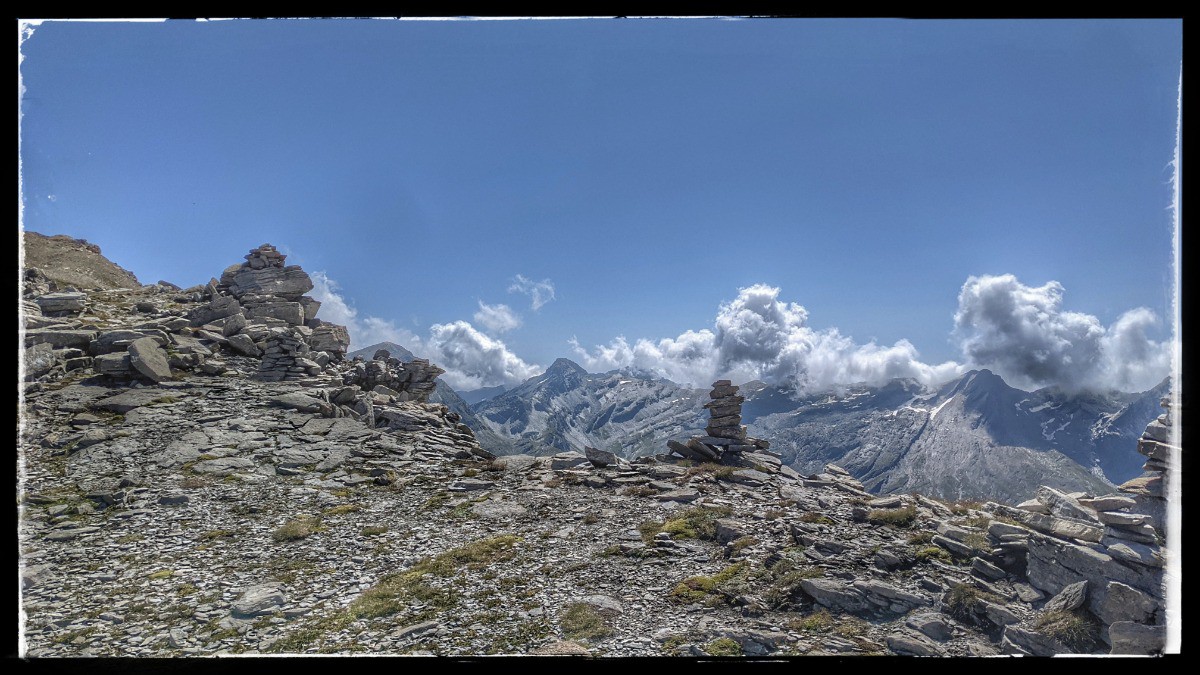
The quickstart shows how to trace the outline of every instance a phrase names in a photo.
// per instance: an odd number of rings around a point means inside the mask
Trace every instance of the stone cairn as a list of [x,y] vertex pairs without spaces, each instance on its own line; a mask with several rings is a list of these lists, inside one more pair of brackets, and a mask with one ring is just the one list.
[[668,447],[680,456],[701,461],[719,461],[726,457],[726,453],[740,453],[745,451],[766,450],[770,445],[768,441],[749,437],[745,426],[741,424],[741,407],[745,398],[737,393],[740,388],[728,380],[717,380],[709,394],[712,400],[703,406],[709,410],[710,418],[706,427],[706,436],[694,437],[683,443],[672,440],[668,442]]
[[1165,529],[1166,511],[1165,484],[1171,477],[1170,453],[1175,448],[1170,443],[1170,433],[1174,423],[1171,413],[1171,401],[1169,396],[1161,399],[1160,404],[1166,411],[1148,425],[1138,442],[1137,451],[1148,458],[1143,467],[1144,475],[1124,483],[1117,489],[1131,496],[1135,503],[1126,513],[1114,512],[1099,512],[1100,521],[1123,535],[1124,538],[1144,543],[1156,544],[1162,542]]
[[394,397],[399,402],[413,401],[418,402],[426,402],[436,386],[435,379],[446,371],[424,359],[415,359],[405,364],[391,355],[387,349],[380,349],[373,356],[371,361],[367,362],[357,357],[351,370],[343,375],[343,384],[347,386],[356,386],[363,390]]
[[286,328],[272,328],[264,343],[263,355],[257,375],[259,379],[270,381],[300,379],[321,374],[323,370],[322,364],[307,357],[312,352],[304,337],[305,327],[288,327]]

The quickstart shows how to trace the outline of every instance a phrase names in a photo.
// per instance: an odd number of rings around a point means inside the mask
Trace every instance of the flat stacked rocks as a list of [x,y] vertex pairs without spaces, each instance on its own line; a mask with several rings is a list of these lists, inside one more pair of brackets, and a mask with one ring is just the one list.
[[272,328],[268,337],[264,340],[263,355],[257,376],[260,380],[273,381],[302,379],[309,376],[319,375],[323,369],[319,363],[309,357],[311,350],[305,339],[305,331],[312,331],[304,327],[291,326]]
[[707,435],[690,439],[685,443],[669,441],[668,446],[671,450],[684,457],[704,461],[715,461],[721,459],[727,453],[738,453],[770,448],[767,440],[751,438],[747,434],[747,428],[741,424],[741,407],[745,398],[737,393],[740,388],[728,380],[719,380],[713,383],[709,396],[711,401],[703,406],[709,410],[710,418],[705,430]]
[[391,356],[389,351],[381,348],[373,356],[372,360],[368,362],[356,358],[352,369],[343,375],[343,385],[356,386],[365,391],[371,391],[393,397],[399,402],[425,402],[436,386],[436,378],[445,372],[442,368],[432,364],[427,359],[415,359],[406,364]]

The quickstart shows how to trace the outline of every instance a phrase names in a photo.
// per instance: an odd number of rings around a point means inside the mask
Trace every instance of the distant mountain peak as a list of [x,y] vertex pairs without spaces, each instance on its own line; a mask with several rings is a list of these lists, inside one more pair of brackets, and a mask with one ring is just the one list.
[[560,357],[554,361],[552,365],[545,371],[545,375],[563,375],[572,373],[582,375],[587,375],[587,371],[582,367],[569,359]]

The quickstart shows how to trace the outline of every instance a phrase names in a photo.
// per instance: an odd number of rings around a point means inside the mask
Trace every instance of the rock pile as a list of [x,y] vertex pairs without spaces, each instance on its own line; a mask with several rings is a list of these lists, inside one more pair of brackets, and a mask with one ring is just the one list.
[[263,342],[263,356],[256,376],[261,379],[271,381],[298,379],[322,374],[322,365],[308,357],[311,351],[304,338],[307,328],[299,326],[273,327]]
[[709,396],[712,400],[703,406],[709,410],[710,418],[706,427],[706,436],[692,438],[685,443],[669,440],[668,448],[683,457],[705,461],[719,461],[727,454],[769,449],[770,445],[766,440],[748,437],[746,426],[741,425],[741,407],[745,398],[737,394],[739,388],[729,380],[719,380],[713,383]]
[[[973,572],[990,582],[1016,578],[1027,584],[1021,592],[1040,605],[1040,612],[1030,625],[1005,625],[1001,648],[1009,653],[1044,655],[1079,650],[1079,646],[1063,643],[1069,633],[1047,635],[1046,627],[1071,621],[1104,646],[1110,654],[1160,654],[1165,641],[1163,518],[1165,507],[1162,484],[1169,467],[1169,432],[1172,421],[1168,412],[1150,424],[1138,444],[1138,451],[1149,458],[1144,469],[1150,474],[1127,482],[1119,488],[1124,493],[1096,496],[1085,493],[1064,493],[1047,486],[1040,487],[1035,498],[1015,508],[989,502],[983,508],[1001,519],[990,522],[986,531],[993,548],[973,561]],[[933,542],[956,554],[966,554],[961,545],[935,537]]]
[[1127,510],[1146,516],[1141,522],[1134,524],[1125,519],[1105,519],[1105,524],[1120,528],[1131,528],[1144,538],[1146,531],[1141,525],[1147,524],[1153,527],[1160,536],[1164,531],[1166,507],[1165,492],[1165,482],[1170,479],[1171,468],[1170,461],[1171,451],[1176,448],[1170,444],[1171,438],[1170,433],[1175,421],[1171,418],[1170,397],[1164,397],[1159,404],[1167,411],[1148,425],[1138,442],[1137,451],[1148,458],[1143,467],[1144,475],[1126,482],[1119,487],[1120,491],[1129,495],[1135,503]]
[[342,376],[344,385],[354,385],[365,391],[370,391],[394,397],[401,402],[412,401],[425,402],[436,386],[435,380],[444,370],[425,359],[414,359],[406,364],[391,356],[387,350],[379,349],[370,362],[355,358],[352,368]]

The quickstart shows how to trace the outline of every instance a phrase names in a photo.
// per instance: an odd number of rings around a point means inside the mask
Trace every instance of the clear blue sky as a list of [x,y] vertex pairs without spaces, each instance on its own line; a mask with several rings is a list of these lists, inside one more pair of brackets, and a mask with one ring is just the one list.
[[[778,300],[804,306],[809,327],[887,346],[907,338],[927,363],[965,359],[952,334],[960,289],[970,276],[1011,274],[1030,288],[1060,282],[1063,309],[1093,315],[1105,327],[1136,306],[1170,317],[1170,181],[1181,51],[1181,21],[625,20],[408,22],[329,20],[137,23],[45,23],[22,45],[24,228],[87,238],[147,284],[163,278],[185,286],[206,281],[263,241],[290,251],[289,261],[328,275],[358,312],[427,336],[432,325],[472,319],[481,302],[508,304],[523,324],[496,337],[524,361],[544,366],[571,353],[571,336],[588,348],[624,336],[656,340],[712,327],[719,306],[755,283],[780,288]],[[517,274],[554,283],[555,298],[534,312],[527,296],[507,291]],[[1167,338],[1166,323],[1151,338]]]

